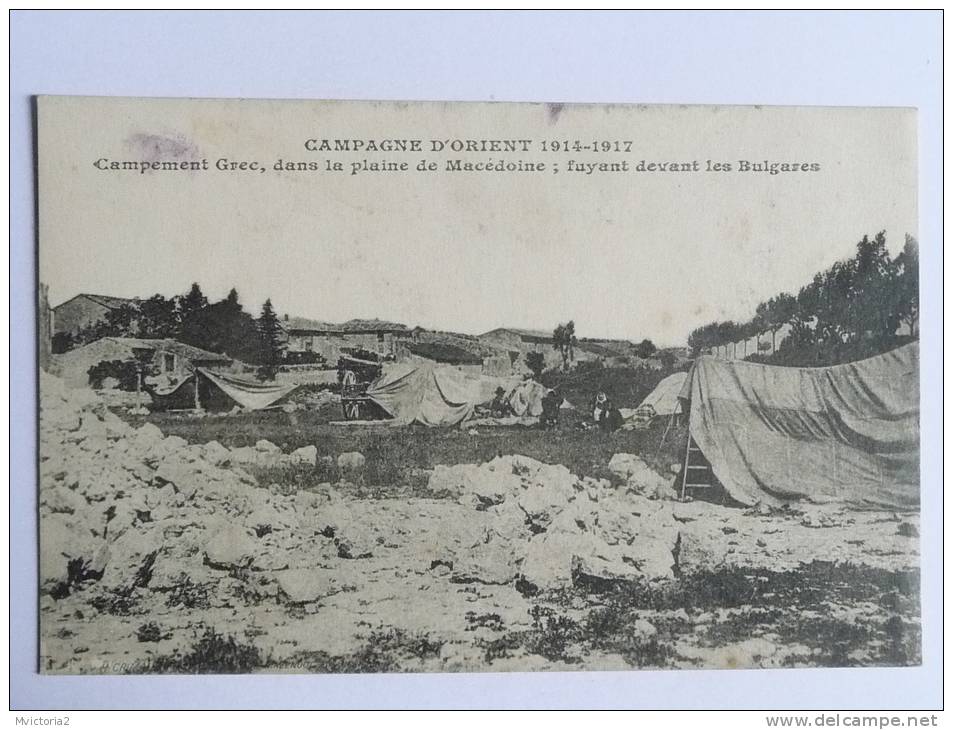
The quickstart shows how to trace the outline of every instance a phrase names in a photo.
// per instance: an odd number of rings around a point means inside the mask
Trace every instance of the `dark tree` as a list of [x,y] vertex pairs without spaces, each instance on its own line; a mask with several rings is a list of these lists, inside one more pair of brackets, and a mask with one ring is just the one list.
[[564,324],[560,324],[554,329],[553,336],[553,349],[558,350],[562,358],[564,370],[568,370],[570,362],[574,361],[574,349],[577,343],[574,321],[572,320]]
[[259,378],[273,380],[281,362],[283,350],[283,333],[277,316],[269,298],[264,303],[258,322],[258,328],[260,344],[260,361]]
[[635,348],[636,354],[641,358],[646,359],[652,357],[657,352],[657,348],[651,340],[647,339],[643,339]]
[[534,379],[538,381],[541,379],[545,366],[545,358],[542,352],[533,351],[526,354],[524,359],[527,366],[533,374]]

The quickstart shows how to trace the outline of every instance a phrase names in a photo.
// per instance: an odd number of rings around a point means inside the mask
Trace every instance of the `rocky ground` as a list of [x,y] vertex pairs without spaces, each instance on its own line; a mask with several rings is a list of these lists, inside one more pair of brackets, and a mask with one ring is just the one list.
[[92,392],[66,389],[55,377],[41,380],[40,543],[41,670],[54,673],[465,671],[914,664],[920,662],[918,515],[855,511],[829,506],[742,509],[674,500],[670,485],[634,455],[618,454],[607,464],[613,479],[580,478],[565,467],[510,454],[483,464],[438,465],[429,475],[424,497],[360,498],[348,487],[364,480],[362,454],[341,453],[335,463],[344,483],[295,490],[250,476],[260,465],[316,465],[317,451],[311,446],[286,454],[268,441],[231,450],[216,442],[193,446],[148,424],[134,428],[111,412]]

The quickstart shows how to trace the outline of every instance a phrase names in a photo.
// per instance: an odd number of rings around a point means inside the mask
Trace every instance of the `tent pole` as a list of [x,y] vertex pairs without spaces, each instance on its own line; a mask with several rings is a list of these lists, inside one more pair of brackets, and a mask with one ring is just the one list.
[[194,379],[194,405],[195,411],[200,411],[199,390],[199,381],[197,372],[193,375]]
[[692,437],[691,436],[690,428],[689,426],[687,438],[685,457],[683,465],[683,472],[681,492],[681,500],[684,501],[686,493],[686,489],[687,479]]
[[670,418],[664,431],[657,449],[656,454],[656,460],[659,455],[668,433],[672,426],[675,419],[674,411],[670,417]]

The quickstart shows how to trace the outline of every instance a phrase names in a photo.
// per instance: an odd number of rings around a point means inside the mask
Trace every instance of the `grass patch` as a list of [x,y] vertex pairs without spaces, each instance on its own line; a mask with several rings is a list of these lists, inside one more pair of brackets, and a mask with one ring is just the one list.
[[257,647],[237,641],[234,636],[224,636],[210,627],[186,653],[181,653],[177,650],[170,655],[164,655],[135,666],[129,673],[188,674],[236,674],[249,673],[261,667],[263,662],[261,654]]
[[429,470],[438,464],[483,463],[499,455],[522,454],[546,463],[563,464],[578,476],[608,477],[607,463],[616,452],[639,453],[665,475],[670,464],[681,462],[685,434],[674,428],[660,453],[656,454],[666,423],[655,423],[649,429],[605,434],[597,430],[582,430],[579,425],[584,416],[584,408],[563,416],[558,427],[544,430],[533,427],[478,427],[474,436],[467,428],[429,428],[419,425],[389,428],[380,426],[331,426],[320,412],[252,412],[229,415],[196,417],[181,414],[155,413],[144,416],[120,415],[135,426],[151,421],[167,435],[177,435],[196,445],[215,439],[227,447],[250,446],[265,438],[288,451],[312,444],[318,449],[319,466],[243,467],[264,485],[279,484],[287,491],[312,488],[323,482],[338,482],[337,464],[321,464],[321,457],[336,459],[341,452],[358,451],[366,457],[364,485],[354,489],[365,497],[402,495],[398,489],[416,491],[425,488]]
[[439,656],[444,641],[431,639],[423,633],[409,632],[396,628],[380,629],[371,633],[356,651],[342,655],[332,655],[324,651],[296,653],[286,661],[273,665],[283,670],[316,673],[346,674],[395,672],[402,671],[402,663],[415,660],[425,660]]

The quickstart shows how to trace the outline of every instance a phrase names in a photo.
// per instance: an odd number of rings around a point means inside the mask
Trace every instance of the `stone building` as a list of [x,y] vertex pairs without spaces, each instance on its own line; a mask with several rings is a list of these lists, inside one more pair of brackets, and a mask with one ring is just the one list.
[[105,318],[109,312],[134,303],[135,300],[103,295],[81,293],[53,308],[53,334],[68,333],[75,334],[84,328],[92,325]]

